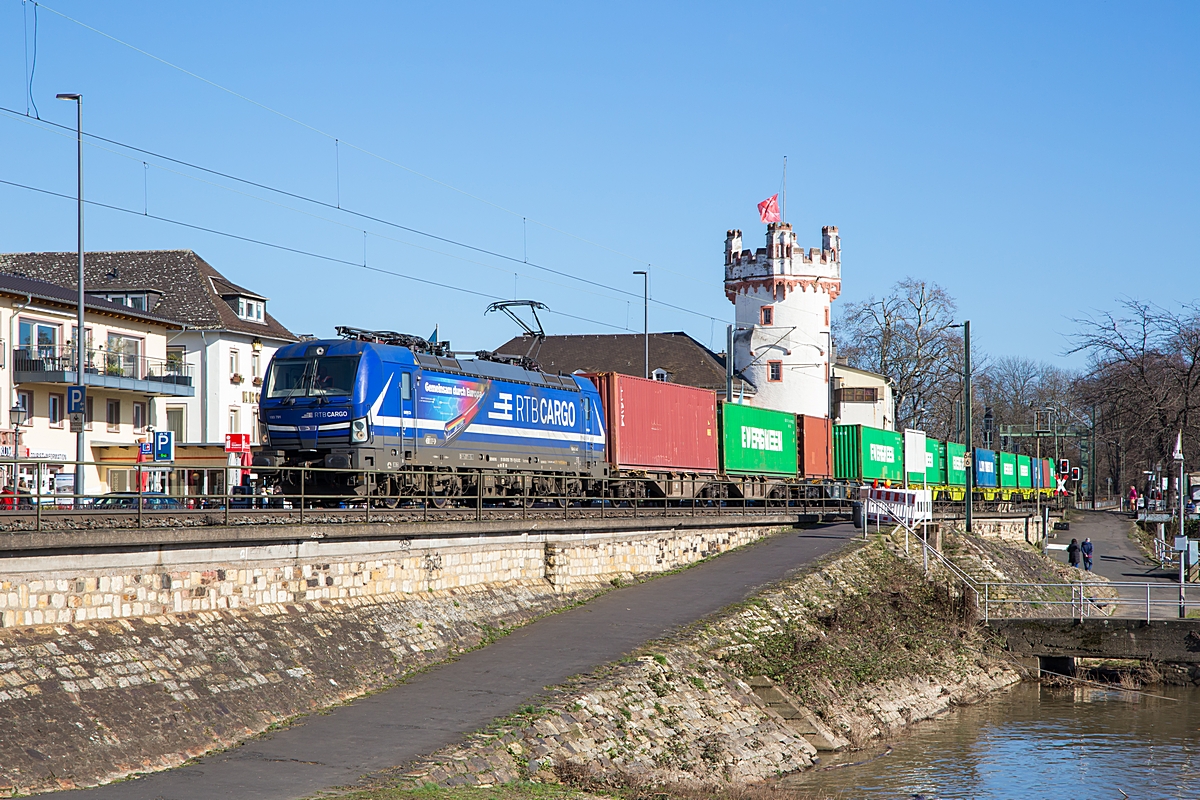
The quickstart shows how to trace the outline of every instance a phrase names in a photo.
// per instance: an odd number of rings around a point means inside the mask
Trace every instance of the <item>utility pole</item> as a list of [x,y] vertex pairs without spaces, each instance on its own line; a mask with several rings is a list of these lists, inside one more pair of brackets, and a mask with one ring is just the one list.
[[948,327],[963,329],[964,354],[963,377],[963,402],[965,422],[965,524],[966,532],[970,533],[973,529],[972,515],[973,511],[974,465],[972,413],[970,321],[967,320],[960,324],[951,325]]
[[970,456],[970,466],[966,471],[966,491],[965,527],[967,533],[971,533],[973,529],[972,515],[973,509],[974,465],[972,417],[972,385],[970,327],[970,321],[966,320],[963,324],[964,338],[964,391],[965,413],[966,445],[967,452]]

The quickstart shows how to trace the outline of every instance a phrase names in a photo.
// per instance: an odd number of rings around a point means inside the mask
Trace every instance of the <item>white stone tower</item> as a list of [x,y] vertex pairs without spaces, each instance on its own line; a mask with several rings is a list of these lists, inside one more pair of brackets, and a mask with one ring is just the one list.
[[741,230],[728,230],[725,245],[725,289],[728,298],[735,304],[734,373],[746,378],[758,389],[751,402],[756,406],[818,417],[829,416],[829,342],[831,303],[840,293],[840,240],[836,226],[822,227],[822,250],[798,248],[791,223],[768,223],[765,247],[754,252],[743,250]]

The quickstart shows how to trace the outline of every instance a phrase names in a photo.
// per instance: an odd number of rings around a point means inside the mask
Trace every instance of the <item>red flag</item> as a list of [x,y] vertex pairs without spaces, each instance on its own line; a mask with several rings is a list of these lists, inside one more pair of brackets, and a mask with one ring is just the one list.
[[781,220],[778,203],[778,193],[759,203],[757,207],[760,214],[761,221],[765,223],[772,222],[780,222]]

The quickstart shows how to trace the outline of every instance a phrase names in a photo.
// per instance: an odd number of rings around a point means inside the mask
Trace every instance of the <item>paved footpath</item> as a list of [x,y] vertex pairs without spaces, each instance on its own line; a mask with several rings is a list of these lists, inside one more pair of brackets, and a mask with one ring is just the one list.
[[[1163,589],[1154,591],[1153,598],[1156,602],[1172,600],[1176,596],[1170,586],[1177,585],[1179,572],[1161,568],[1158,563],[1144,554],[1128,535],[1131,519],[1124,514],[1102,511],[1077,511],[1072,513],[1071,530],[1058,532],[1057,538],[1051,541],[1058,544],[1068,544],[1073,537],[1081,543],[1087,537],[1091,538],[1095,548],[1093,566],[1096,573],[1114,582],[1163,584]],[[1117,608],[1116,617],[1145,617],[1145,605],[1133,603],[1145,600],[1145,590],[1134,587],[1123,587],[1118,590],[1122,598],[1132,602]],[[1177,606],[1169,605],[1154,606],[1151,615],[1156,618],[1177,618]],[[1053,557],[1066,561],[1065,551],[1051,551]]]
[[329,787],[351,784],[364,774],[406,763],[459,740],[462,736],[516,710],[544,688],[617,659],[646,642],[749,596],[757,589],[846,544],[856,533],[849,524],[840,524],[788,532],[673,575],[613,591],[582,606],[541,619],[488,646],[414,677],[410,682],[321,714],[308,715],[295,725],[188,766],[90,790],[53,794],[84,798],[120,798],[124,800],[195,800],[235,798],[242,800],[286,800],[307,796]]

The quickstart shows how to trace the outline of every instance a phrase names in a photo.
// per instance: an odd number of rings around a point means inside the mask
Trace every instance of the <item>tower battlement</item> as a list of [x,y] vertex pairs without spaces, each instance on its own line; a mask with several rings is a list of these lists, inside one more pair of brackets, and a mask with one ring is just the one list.
[[790,223],[768,223],[766,235],[766,246],[755,251],[743,249],[742,231],[734,229],[728,230],[725,245],[725,281],[727,297],[732,301],[737,294],[755,286],[771,284],[773,295],[780,289],[785,297],[788,291],[798,288],[829,291],[834,299],[840,292],[840,237],[836,226],[823,226],[822,231],[822,247],[806,249],[797,246],[795,233]]

